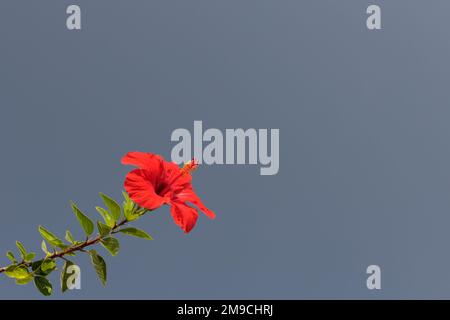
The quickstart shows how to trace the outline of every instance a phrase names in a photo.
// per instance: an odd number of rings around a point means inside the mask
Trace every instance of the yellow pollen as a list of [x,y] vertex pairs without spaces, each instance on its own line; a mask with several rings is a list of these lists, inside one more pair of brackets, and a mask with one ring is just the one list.
[[192,159],[184,164],[184,165],[181,169],[182,173],[185,174],[190,174],[197,169],[199,165],[198,166],[198,162],[196,159]]

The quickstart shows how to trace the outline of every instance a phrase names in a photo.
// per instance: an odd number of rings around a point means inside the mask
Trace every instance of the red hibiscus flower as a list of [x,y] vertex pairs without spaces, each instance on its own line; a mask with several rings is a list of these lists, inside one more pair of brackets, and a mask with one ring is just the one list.
[[139,168],[128,173],[125,180],[124,185],[125,189],[133,201],[140,206],[149,210],[153,210],[165,204],[169,204],[171,207],[170,211],[175,223],[181,227],[185,233],[190,232],[195,225],[198,218],[198,214],[197,210],[186,203],[190,203],[194,205],[212,219],[216,218],[214,212],[206,208],[194,191],[192,187],[192,179],[190,173],[196,169],[198,165],[194,160],[190,161],[182,168],[172,162],[165,161],[161,156],[149,153],[137,152],[128,152],[122,159],[122,163],[126,165],[133,165]]

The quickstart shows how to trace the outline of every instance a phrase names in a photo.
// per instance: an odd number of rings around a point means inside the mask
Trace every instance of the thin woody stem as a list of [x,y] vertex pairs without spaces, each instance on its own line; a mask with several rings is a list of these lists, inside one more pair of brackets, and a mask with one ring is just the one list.
[[[65,256],[68,254],[80,251],[85,251],[84,249],[97,243],[101,241],[105,237],[109,235],[101,236],[99,233],[97,236],[91,239],[87,239],[85,242],[70,247],[66,249],[52,254],[47,256],[46,259],[53,259],[60,258],[65,260]],[[110,234],[117,233],[119,228],[129,222],[127,219],[124,219],[121,221],[112,228]],[[34,262],[27,262],[23,261],[16,266],[24,266],[29,267]],[[0,274],[6,271],[7,267],[0,267]]]

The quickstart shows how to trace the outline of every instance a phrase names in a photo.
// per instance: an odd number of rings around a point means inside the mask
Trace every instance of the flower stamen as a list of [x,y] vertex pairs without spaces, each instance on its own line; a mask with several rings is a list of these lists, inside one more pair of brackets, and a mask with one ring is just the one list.
[[193,159],[185,163],[183,167],[181,168],[181,172],[184,174],[190,174],[195,171],[198,167],[199,166],[198,162],[194,157]]

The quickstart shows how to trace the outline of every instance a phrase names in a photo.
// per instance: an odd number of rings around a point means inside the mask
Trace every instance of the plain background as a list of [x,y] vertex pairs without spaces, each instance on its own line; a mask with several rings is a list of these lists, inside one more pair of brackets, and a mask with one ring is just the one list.
[[[259,176],[259,166],[203,166],[195,173],[194,186],[206,205],[218,213],[214,222],[202,215],[192,234],[184,235],[171,219],[167,207],[135,224],[154,236],[154,242],[121,236],[122,250],[115,258],[100,249],[108,264],[108,286],[103,289],[85,255],[76,260],[82,268],[82,290],[59,293],[57,274],[52,275],[57,299],[111,298],[115,299],[312,298],[450,298],[450,129],[449,80],[450,72],[449,1],[277,0],[153,0],[39,1],[5,0],[0,2],[0,209],[0,252],[14,248],[14,240],[21,240],[27,248],[40,252],[39,223],[62,236],[67,227],[78,236],[82,234],[68,204],[71,198],[90,216],[100,218],[93,208],[100,203],[98,191],[120,197],[123,179],[129,168],[120,165],[120,157],[129,150],[142,150],[171,156],[170,132],[179,127],[192,130],[193,120],[202,120],[205,128],[280,128],[280,170],[277,176]],[[2,275],[0,282],[0,298],[43,298],[31,284],[21,288]],[[82,6],[82,31],[67,31],[65,8],[72,3]],[[382,291],[369,291],[366,287],[366,267],[372,263],[382,266]],[[366,30],[366,9],[369,4],[382,5],[382,31]],[[8,263],[2,252],[1,265]]]

